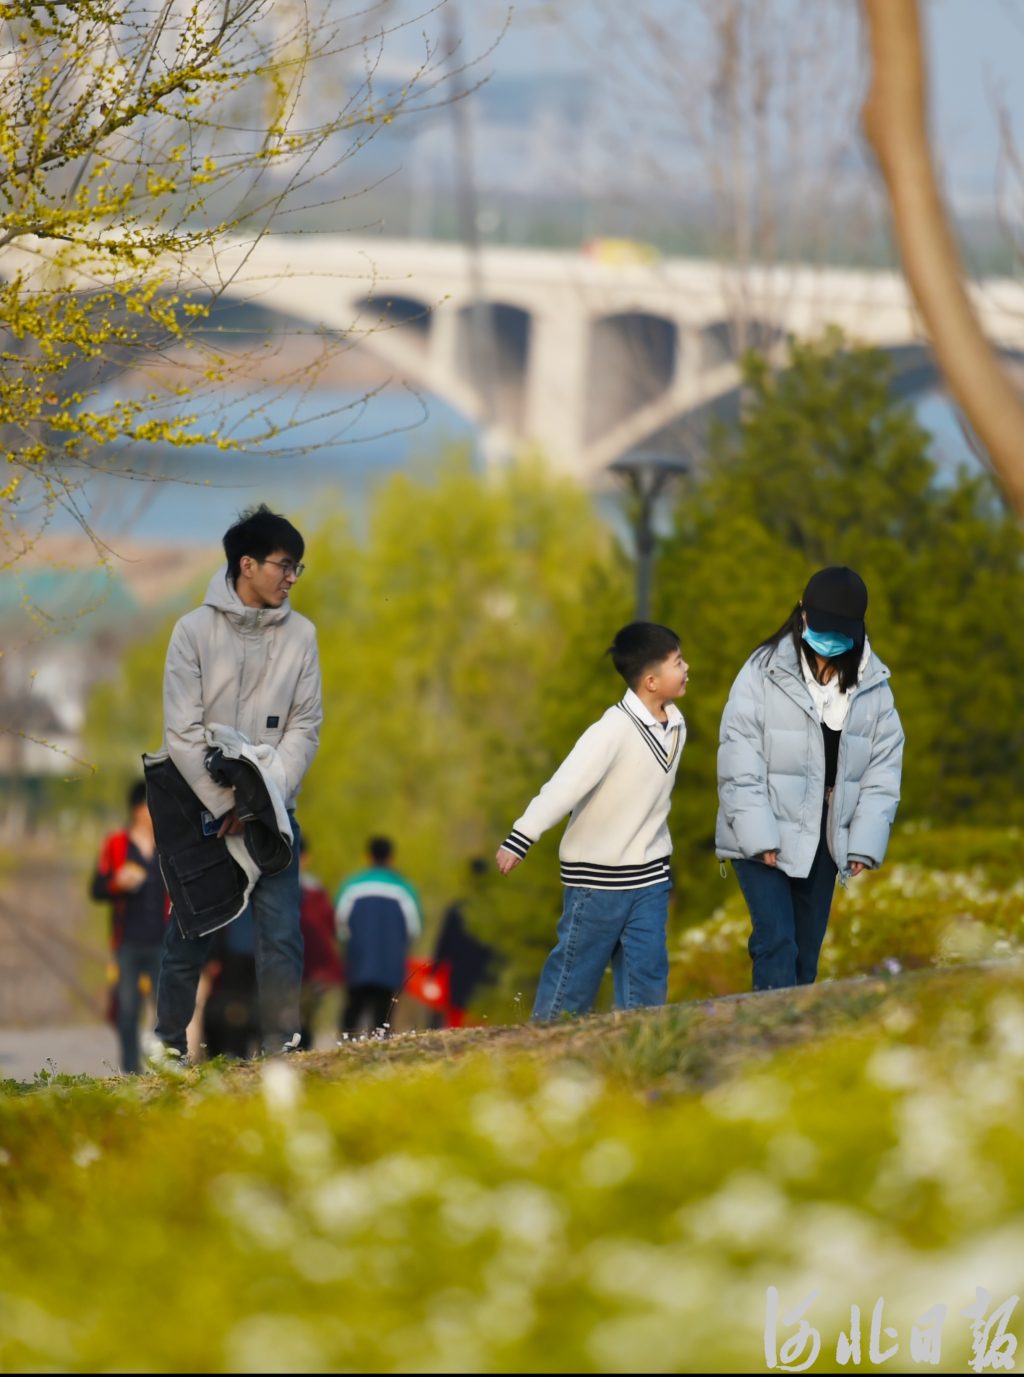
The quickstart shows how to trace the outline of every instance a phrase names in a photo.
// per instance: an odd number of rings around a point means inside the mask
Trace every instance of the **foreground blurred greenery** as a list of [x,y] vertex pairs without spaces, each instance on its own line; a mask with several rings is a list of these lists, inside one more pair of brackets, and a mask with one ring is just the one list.
[[[0,1364],[5,1370],[240,1372],[634,1372],[763,1371],[767,1288],[778,1287],[783,1314],[818,1292],[805,1316],[821,1337],[818,1371],[835,1371],[836,1341],[859,1305],[866,1364],[870,1313],[880,1298],[900,1348],[893,1370],[910,1371],[910,1330],[933,1305],[947,1306],[938,1371],[965,1370],[972,1332],[961,1312],[985,1286],[995,1307],[1020,1290],[1024,1219],[1024,969],[1012,964],[922,972],[585,1019],[562,1027],[453,1030],[226,1068],[214,1063],[170,1077],[97,1083],[39,1076],[36,1086],[0,1085]],[[797,1332],[779,1316],[778,1347]]]
[[[903,803],[897,825],[962,821],[981,828],[1024,821],[1024,720],[1019,709],[1024,653],[1019,624],[1024,598],[1024,539],[985,475],[941,475],[909,407],[892,400],[885,355],[847,349],[831,334],[815,345],[793,345],[789,369],[778,375],[751,358],[742,421],[714,433],[709,460],[679,501],[674,534],[659,551],[654,616],[679,630],[693,676],[683,705],[689,732],[671,816],[675,847],[674,933],[703,921],[726,894],[713,853],[717,727],[731,681],[750,651],[788,616],[811,572],[825,563],[851,563],[870,588],[869,633],[886,664],[907,733]],[[307,577],[297,587],[294,604],[317,623],[325,680],[325,720],[321,749],[304,789],[300,811],[320,876],[332,885],[359,863],[366,836],[383,830],[397,840],[399,864],[422,889],[431,930],[447,901],[466,892],[468,858],[488,856],[579,734],[623,690],[604,652],[616,629],[633,615],[629,563],[583,492],[532,462],[479,478],[455,455],[439,471],[395,477],[378,492],[366,537],[357,540],[335,514],[310,528]],[[559,912],[558,829],[504,882],[493,874],[474,884],[466,910],[471,926],[508,955],[500,988],[485,1007],[492,1018],[516,1019],[525,1010]],[[127,656],[120,679],[96,693],[88,719],[90,757],[103,762],[98,796],[117,810],[141,750],[160,740],[160,680],[169,626]],[[730,967],[731,989],[747,985],[740,940],[740,963]]]

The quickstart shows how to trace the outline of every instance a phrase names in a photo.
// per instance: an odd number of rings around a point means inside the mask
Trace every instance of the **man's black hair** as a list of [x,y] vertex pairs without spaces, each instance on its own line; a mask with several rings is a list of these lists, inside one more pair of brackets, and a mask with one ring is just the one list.
[[283,550],[298,564],[302,559],[305,547],[304,538],[293,524],[284,517],[271,511],[264,503],[242,513],[237,521],[223,536],[223,545],[227,559],[229,580],[236,581],[239,575],[241,558],[247,554],[259,562],[265,561],[275,550]]
[[145,779],[134,782],[131,786],[128,793],[128,808],[132,811],[147,801],[147,793]]
[[618,672],[629,686],[635,690],[644,674],[662,663],[667,657],[680,649],[680,639],[673,630],[663,625],[647,622],[633,622],[621,629],[616,635],[608,651]]
[[375,836],[370,838],[367,847],[368,854],[376,865],[386,865],[391,859],[394,852],[393,844],[389,838],[382,836]]

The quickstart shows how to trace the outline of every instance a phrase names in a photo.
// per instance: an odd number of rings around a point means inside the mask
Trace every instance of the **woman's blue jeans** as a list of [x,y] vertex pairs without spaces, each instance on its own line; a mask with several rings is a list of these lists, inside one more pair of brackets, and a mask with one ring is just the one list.
[[[250,899],[255,933],[255,959],[264,1050],[276,1053],[300,1030],[300,996],[303,962],[303,942],[299,918],[299,850],[300,830],[294,816],[290,815],[294,840],[292,862],[278,875],[261,877],[253,888]],[[172,914],[165,933],[157,995],[157,1018],[156,1035],[160,1042],[186,1056],[187,1051],[186,1030],[194,1014],[199,979],[215,935],[190,939],[184,937]]]
[[610,960],[612,964],[615,1003],[617,1008],[632,1008],[665,1003],[668,969],[666,929],[670,881],[647,887],[622,891],[566,886],[562,915],[557,926],[557,943],[543,966],[532,1015],[534,1020],[552,1020],[564,1012],[580,1014],[590,1011]]
[[752,962],[752,987],[756,991],[814,983],[819,957],[828,923],[837,870],[826,844],[823,819],[822,833],[814,860],[807,878],[792,878],[777,868],[756,860],[733,860],[733,866],[750,913],[752,926],[748,949]]

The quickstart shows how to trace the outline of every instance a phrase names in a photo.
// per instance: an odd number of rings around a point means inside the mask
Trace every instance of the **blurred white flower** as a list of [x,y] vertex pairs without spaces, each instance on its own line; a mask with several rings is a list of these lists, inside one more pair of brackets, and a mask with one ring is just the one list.
[[514,1182],[502,1186],[493,1193],[494,1220],[507,1239],[528,1245],[534,1249],[542,1249],[563,1231],[563,1208],[550,1191],[531,1182]]
[[1024,1003],[1013,995],[1003,994],[996,997],[989,1006],[988,1015],[991,1041],[994,1049],[1001,1055],[1017,1061],[1024,1059]]
[[872,1053],[865,1066],[864,1073],[868,1080],[885,1089],[900,1090],[909,1088],[922,1082],[927,1072],[927,1062],[923,1053],[916,1048],[900,1045],[879,1047]]
[[598,1189],[606,1188],[618,1185],[633,1173],[635,1165],[634,1155],[627,1145],[616,1139],[606,1139],[597,1144],[584,1155],[579,1166],[580,1176],[586,1184]]
[[271,1114],[288,1114],[296,1108],[301,1094],[301,1081],[300,1074],[290,1062],[280,1058],[272,1058],[263,1063],[262,1069],[261,1084],[264,1101]]
[[795,1132],[782,1132],[774,1135],[769,1141],[767,1147],[767,1163],[773,1174],[784,1179],[802,1180],[812,1175],[818,1164],[820,1154],[817,1146],[811,1138]]
[[556,1129],[575,1125],[600,1097],[603,1089],[603,1082],[600,1077],[590,1074],[555,1074],[546,1079],[534,1098],[534,1108],[538,1117],[546,1127]]
[[296,1316],[257,1314],[244,1318],[228,1332],[224,1345],[224,1370],[239,1373],[307,1373],[330,1370],[330,1362],[312,1326]]
[[732,1082],[711,1091],[704,1097],[705,1106],[712,1114],[721,1119],[735,1121],[750,1120],[767,1122],[784,1116],[789,1111],[792,1095],[790,1087],[780,1080],[767,1074]]
[[773,1240],[778,1230],[786,1225],[791,1209],[790,1200],[766,1177],[749,1172],[735,1173],[714,1195],[680,1210],[675,1217],[695,1240],[702,1242],[715,1242],[746,1248]]
[[469,1106],[469,1121],[475,1133],[492,1144],[502,1155],[511,1160],[525,1162],[535,1160],[541,1144],[539,1131],[522,1106],[509,1096],[489,1091],[475,1095]]
[[102,1155],[100,1148],[94,1143],[90,1141],[84,1141],[77,1146],[72,1154],[72,1160],[77,1167],[86,1168],[99,1159]]

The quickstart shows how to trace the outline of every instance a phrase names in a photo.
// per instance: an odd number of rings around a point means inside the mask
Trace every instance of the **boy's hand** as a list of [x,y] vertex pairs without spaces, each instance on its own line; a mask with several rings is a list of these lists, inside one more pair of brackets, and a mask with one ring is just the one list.
[[501,874],[505,875],[509,873],[520,864],[522,858],[511,851],[502,846],[498,850],[496,854],[496,863]]
[[763,852],[761,858],[764,863],[771,867],[777,867],[778,859],[778,850]]
[[119,892],[133,893],[138,891],[146,881],[146,870],[134,861],[128,860],[119,867],[112,877],[114,886]]

